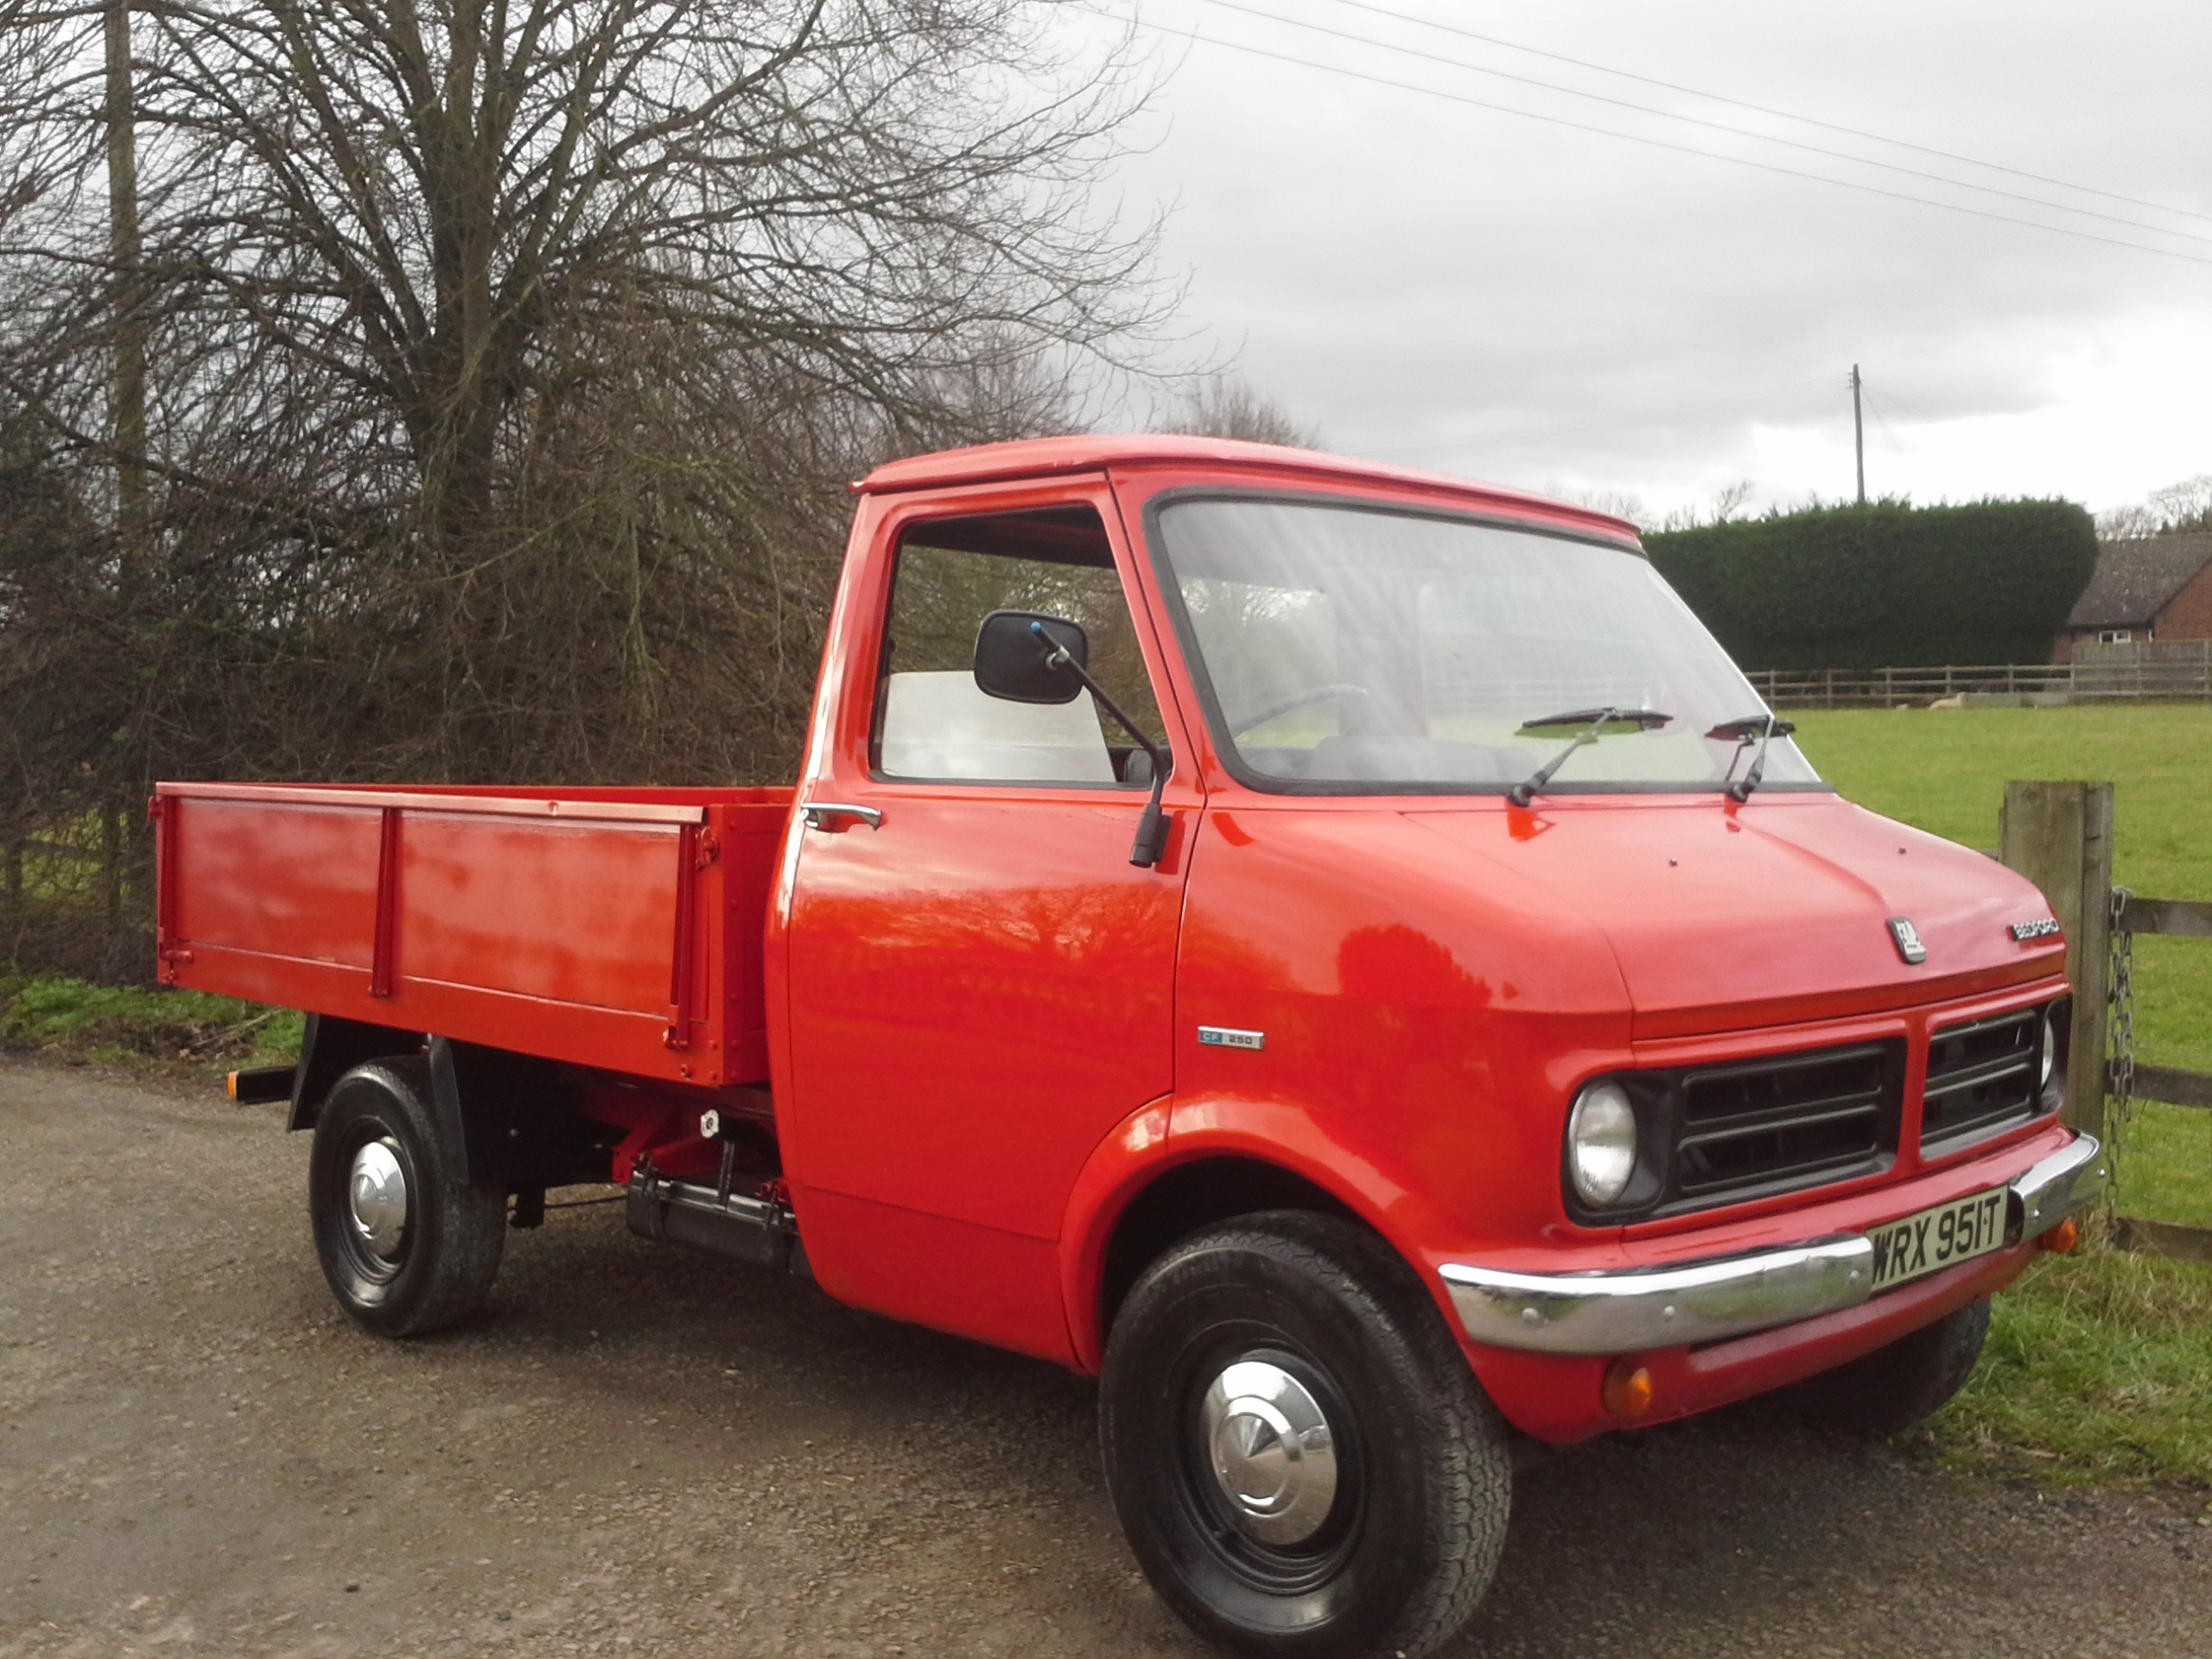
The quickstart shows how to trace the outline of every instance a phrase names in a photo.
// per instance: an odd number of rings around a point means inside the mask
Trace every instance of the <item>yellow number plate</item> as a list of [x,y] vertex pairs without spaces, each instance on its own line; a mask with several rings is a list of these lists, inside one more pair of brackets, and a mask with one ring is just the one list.
[[1873,1288],[1876,1292],[1997,1250],[2005,1245],[2010,1188],[1999,1186],[1940,1205],[1870,1230],[1868,1236],[1873,1246]]

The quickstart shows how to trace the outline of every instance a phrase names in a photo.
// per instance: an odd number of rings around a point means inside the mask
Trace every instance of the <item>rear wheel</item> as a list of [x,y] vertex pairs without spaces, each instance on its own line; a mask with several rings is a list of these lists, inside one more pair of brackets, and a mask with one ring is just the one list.
[[358,1323],[379,1335],[400,1337],[426,1334],[461,1323],[480,1310],[497,1272],[505,1228],[504,1189],[460,1179],[457,1158],[441,1137],[430,1101],[428,1063],[408,1057],[360,1065],[340,1078],[320,1109],[310,1160],[310,1214],[315,1242],[326,1277],[340,1303]]
[[1858,1360],[1808,1380],[1797,1389],[1799,1414],[1815,1426],[1874,1437],[1896,1433],[1932,1414],[1955,1395],[1973,1371],[1984,1345],[1990,1320],[1990,1301],[1985,1297]]
[[1457,1633],[1482,1599],[1503,1545],[1511,1486],[1503,1427],[1433,1304],[1389,1247],[1351,1224],[1313,1213],[1277,1211],[1211,1229],[1178,1244],[1140,1277],[1113,1325],[1101,1388],[1102,1435],[1109,1484],[1131,1546],[1155,1591],[1200,1634],[1233,1650],[1278,1658],[1425,1652]]

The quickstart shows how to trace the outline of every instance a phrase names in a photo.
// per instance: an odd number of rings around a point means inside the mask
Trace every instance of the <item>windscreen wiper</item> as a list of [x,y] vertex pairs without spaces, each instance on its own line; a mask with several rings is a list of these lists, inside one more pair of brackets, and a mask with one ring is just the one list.
[[1758,714],[1737,718],[1717,724],[1704,734],[1710,740],[1748,742],[1753,736],[1764,736],[1770,723],[1774,735],[1789,736],[1796,729],[1794,723],[1769,714]]
[[1593,722],[1625,723],[1632,721],[1647,729],[1662,727],[1674,720],[1671,715],[1645,709],[1611,707],[1577,709],[1522,721],[1519,729],[1523,733],[1554,727],[1586,726]]
[[1712,741],[1734,741],[1738,746],[1738,759],[1744,747],[1749,745],[1756,735],[1758,748],[1751,765],[1743,779],[1730,783],[1726,792],[1740,804],[1761,783],[1768,745],[1774,735],[1789,736],[1796,729],[1794,724],[1769,713],[1740,717],[1719,723],[1704,734]]
[[1583,747],[1596,742],[1606,725],[1632,722],[1643,730],[1666,726],[1675,718],[1670,715],[1649,709],[1608,707],[1570,711],[1522,722],[1520,731],[1528,732],[1546,728],[1586,724],[1586,728],[1563,750],[1529,779],[1509,790],[1509,798],[1516,805],[1526,808],[1532,803],[1535,791],[1543,787],[1572,754]]

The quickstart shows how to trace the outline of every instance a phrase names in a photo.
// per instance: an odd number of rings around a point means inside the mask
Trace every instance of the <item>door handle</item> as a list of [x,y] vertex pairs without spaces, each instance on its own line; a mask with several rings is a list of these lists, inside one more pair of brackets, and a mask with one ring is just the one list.
[[871,830],[880,828],[884,816],[880,810],[868,805],[829,802],[809,802],[799,809],[807,828],[830,832],[840,832],[848,820],[864,822]]

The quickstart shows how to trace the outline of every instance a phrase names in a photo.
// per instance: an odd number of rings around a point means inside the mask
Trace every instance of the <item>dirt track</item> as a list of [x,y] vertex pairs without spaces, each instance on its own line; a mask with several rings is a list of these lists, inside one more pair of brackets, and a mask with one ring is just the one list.
[[[280,1111],[0,1061],[0,1655],[452,1655],[1150,1656],[1200,1653],[1137,1578],[1097,1475],[1089,1384],[1042,1365],[842,1309],[806,1287],[632,1240],[615,1207],[559,1211],[538,1234],[514,1236],[489,1320],[458,1336],[400,1346],[361,1336],[334,1310],[303,1225],[305,1141],[280,1134]],[[1810,1437],[1765,1414],[1746,1413],[1550,1457],[1522,1472],[1510,1553],[1465,1655],[2212,1656],[2212,1533],[2190,1510],[2111,1495],[2065,1499],[1929,1473],[1892,1454]]]

